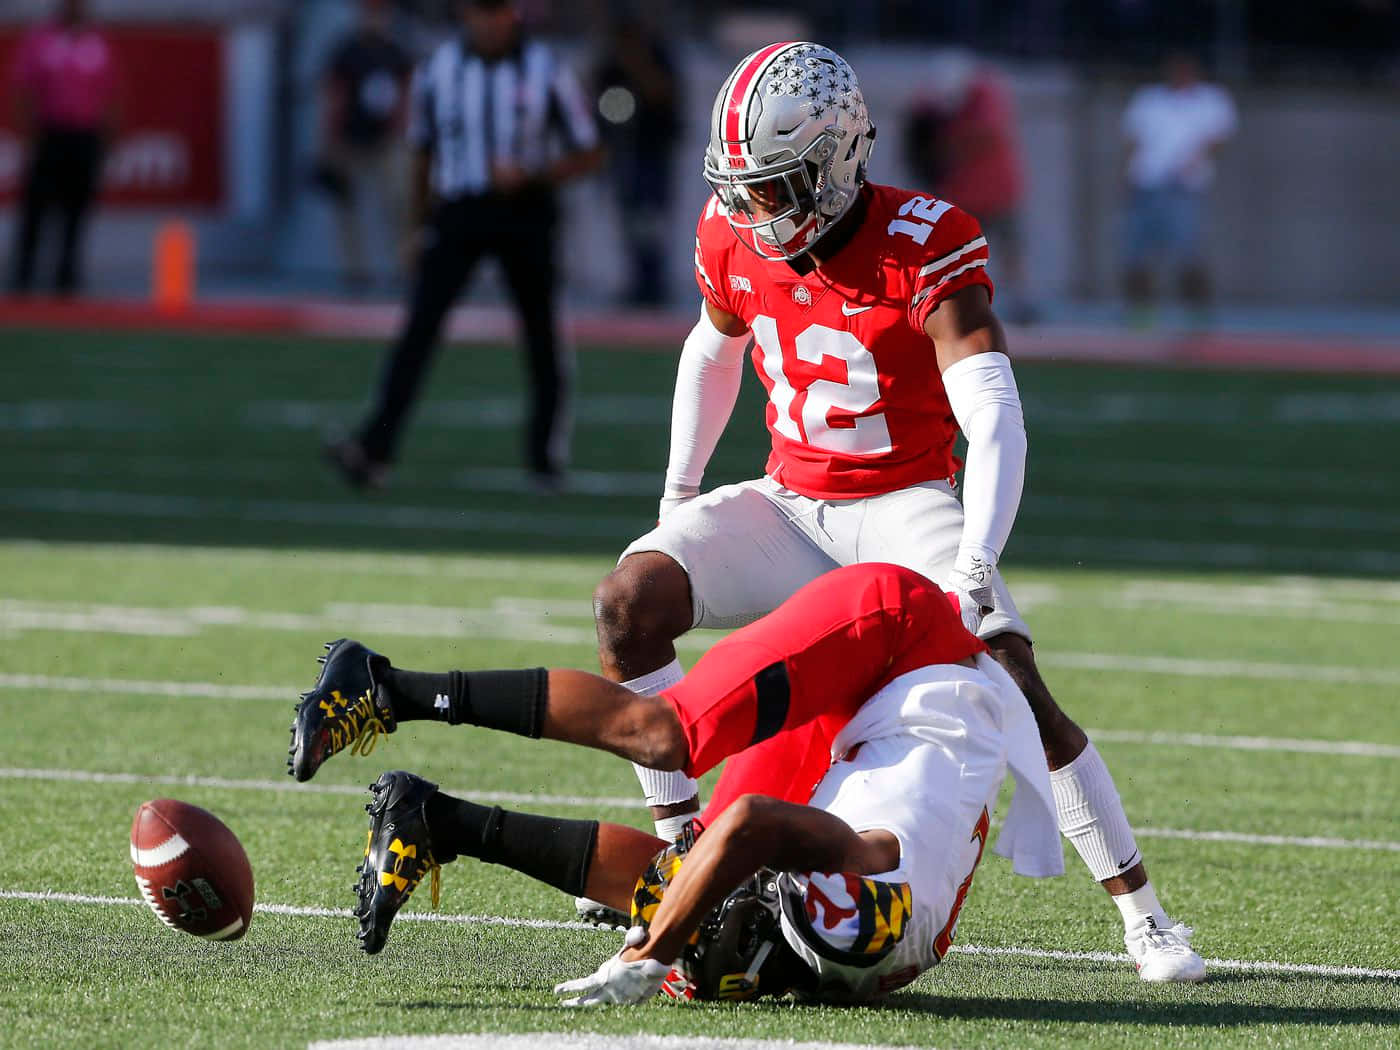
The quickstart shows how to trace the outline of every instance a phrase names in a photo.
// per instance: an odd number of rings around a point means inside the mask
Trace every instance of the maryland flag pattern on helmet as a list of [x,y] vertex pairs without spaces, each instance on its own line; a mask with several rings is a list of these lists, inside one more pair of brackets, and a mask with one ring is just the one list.
[[685,855],[673,844],[658,852],[636,883],[631,908],[631,926],[649,927],[664,894],[681,867]]
[[634,890],[630,920],[632,926],[649,927],[664,894],[678,872],[684,857],[690,851],[703,827],[698,819],[692,819],[685,824],[674,842],[657,853],[639,879]]
[[904,935],[913,904],[908,883],[879,880],[848,873],[813,873],[785,873],[781,878],[783,912],[794,929],[817,954],[834,961],[857,966],[873,965],[891,952]]

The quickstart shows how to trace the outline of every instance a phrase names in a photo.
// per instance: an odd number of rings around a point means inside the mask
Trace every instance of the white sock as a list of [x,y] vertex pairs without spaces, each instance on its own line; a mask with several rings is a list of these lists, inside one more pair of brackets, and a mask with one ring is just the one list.
[[[648,806],[672,805],[695,798],[698,793],[698,783],[681,771],[658,771],[634,763],[634,767],[643,790]],[[626,688],[643,695],[654,696],[683,679],[684,672],[678,659],[674,659],[667,664],[649,673],[622,683]],[[662,834],[658,829],[658,835],[669,841],[673,836]]]
[[1172,924],[1159,902],[1151,883],[1149,882],[1138,889],[1127,893],[1111,896],[1122,916],[1125,928],[1130,930],[1149,917],[1158,929],[1168,929]]
[[1110,773],[1091,740],[1081,754],[1068,764],[1049,773],[1060,831],[1070,841],[1096,880],[1100,881],[1117,876],[1140,862],[1141,857]]

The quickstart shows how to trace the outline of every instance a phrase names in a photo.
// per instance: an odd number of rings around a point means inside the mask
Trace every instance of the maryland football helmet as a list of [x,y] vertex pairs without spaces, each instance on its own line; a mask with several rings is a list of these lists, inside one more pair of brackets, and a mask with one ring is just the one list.
[[763,258],[792,259],[809,250],[852,206],[864,181],[875,134],[855,75],[845,60],[826,46],[808,42],[774,43],[744,58],[725,81],[714,103],[704,172],[739,239]]
[[[813,973],[783,938],[777,873],[763,868],[733,891],[702,920],[661,989],[672,998],[708,1000],[745,1000],[767,995],[779,996],[791,990],[805,990],[814,985]],[[636,884],[631,919],[633,927],[647,928],[695,839],[687,835],[658,853]]]

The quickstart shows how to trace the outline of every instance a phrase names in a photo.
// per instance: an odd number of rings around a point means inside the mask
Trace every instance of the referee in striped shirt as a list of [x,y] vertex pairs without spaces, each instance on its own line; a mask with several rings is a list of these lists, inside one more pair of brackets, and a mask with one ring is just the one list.
[[439,47],[415,72],[408,133],[414,152],[412,212],[421,234],[408,318],[384,365],[370,414],[351,436],[328,444],[327,457],[356,488],[383,486],[409,411],[418,394],[447,313],[484,254],[498,258],[524,331],[533,395],[525,452],[530,477],[542,488],[559,485],[568,443],[565,405],[570,377],[561,356],[554,314],[556,206],[555,185],[596,168],[603,159],[590,107],[573,74],[548,45],[523,35],[517,5],[509,0],[458,0],[463,33]]

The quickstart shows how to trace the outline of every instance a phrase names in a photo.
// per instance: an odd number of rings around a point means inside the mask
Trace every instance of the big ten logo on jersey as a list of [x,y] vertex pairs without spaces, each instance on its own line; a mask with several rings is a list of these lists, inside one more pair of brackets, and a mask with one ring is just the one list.
[[952,208],[952,204],[935,198],[916,196],[906,201],[899,209],[898,216],[912,216],[912,218],[895,218],[887,225],[887,235],[904,234],[909,236],[920,245],[925,245],[935,225],[942,216]]
[[728,278],[730,287],[732,291],[740,291],[752,294],[753,288],[749,276],[731,274]]

